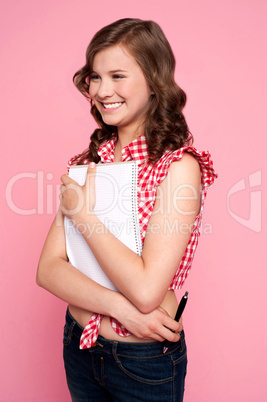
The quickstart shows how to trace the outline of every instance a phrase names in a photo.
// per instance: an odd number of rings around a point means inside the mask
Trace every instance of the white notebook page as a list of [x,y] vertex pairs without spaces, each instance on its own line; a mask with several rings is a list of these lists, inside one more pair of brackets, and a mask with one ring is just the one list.
[[[137,189],[137,172],[138,167],[135,161],[118,163],[98,164],[95,180],[96,203],[94,212],[105,226],[110,231],[122,242],[133,251],[140,255],[142,250],[142,244],[141,240],[138,216]],[[65,228],[67,253],[70,263],[86,275],[101,285],[113,290],[117,289],[102,270],[81,233],[72,223],[71,220],[65,217]],[[83,186],[87,173],[87,165],[72,166],[69,172],[69,176]],[[100,226],[93,228],[101,234]]]

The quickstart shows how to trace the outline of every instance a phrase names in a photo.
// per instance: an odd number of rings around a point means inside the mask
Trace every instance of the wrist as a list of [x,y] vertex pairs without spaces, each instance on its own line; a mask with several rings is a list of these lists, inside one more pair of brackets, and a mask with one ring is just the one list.
[[120,322],[123,323],[125,316],[128,316],[133,313],[133,310],[136,310],[135,306],[126,298],[121,293],[117,292],[116,297],[114,301],[110,307],[110,316],[111,316],[116,319]]
[[92,233],[92,228],[93,228],[95,224],[94,222],[96,217],[93,211],[91,212],[80,211],[79,213],[74,216],[73,215],[72,221],[75,227],[84,235],[86,235],[86,232],[88,232]]

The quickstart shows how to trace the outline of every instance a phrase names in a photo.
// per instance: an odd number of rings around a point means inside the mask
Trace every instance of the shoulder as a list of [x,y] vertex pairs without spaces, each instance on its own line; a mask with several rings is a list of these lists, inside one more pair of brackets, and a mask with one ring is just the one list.
[[199,189],[201,184],[201,170],[198,162],[194,156],[189,154],[190,153],[185,153],[182,158],[178,160],[171,163],[167,173],[167,177],[173,185],[181,190],[185,191],[185,187],[187,190],[194,189]]
[[214,170],[213,165],[209,151],[198,151],[195,147],[189,146],[178,149],[174,151],[166,151],[157,163],[156,167],[158,174],[158,185],[167,175],[169,170],[181,174],[201,176],[201,182],[204,187],[209,187],[214,181],[217,176]]
[[170,173],[176,177],[179,182],[196,182],[196,183],[201,181],[201,171],[200,166],[198,160],[191,154],[186,152],[182,155],[182,159],[176,160],[171,163],[170,162],[169,173]]
[[196,157],[192,154],[188,152],[184,152],[179,159],[174,158],[174,159],[170,164],[170,169],[174,170],[175,169],[192,170],[196,172],[200,172],[200,167],[199,162]]

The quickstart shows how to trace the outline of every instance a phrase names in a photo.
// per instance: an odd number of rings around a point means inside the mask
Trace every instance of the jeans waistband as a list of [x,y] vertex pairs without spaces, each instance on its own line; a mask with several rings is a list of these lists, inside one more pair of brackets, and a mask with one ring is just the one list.
[[[129,355],[138,351],[144,353],[148,356],[162,353],[162,342],[155,341],[147,342],[128,342],[112,340],[107,339],[99,335],[96,342],[94,346],[89,349],[89,351],[95,351],[99,349],[108,353],[113,353],[115,347],[118,354]],[[83,331],[83,327],[76,321],[74,317],[70,313],[68,308],[66,314],[66,324],[72,334],[79,338],[81,337]],[[177,348],[185,349],[184,331],[182,331],[180,340],[174,343],[168,350],[173,351]]]

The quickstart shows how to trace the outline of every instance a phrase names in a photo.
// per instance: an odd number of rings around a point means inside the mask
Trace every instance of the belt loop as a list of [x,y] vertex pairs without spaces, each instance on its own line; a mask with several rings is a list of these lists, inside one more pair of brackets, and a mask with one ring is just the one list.
[[72,320],[72,322],[69,328],[68,335],[68,339],[71,340],[72,336],[73,330],[76,324],[75,321]]
[[112,352],[113,356],[117,363],[119,362],[117,355],[117,350],[118,342],[116,341],[111,342],[113,343],[112,348]]

